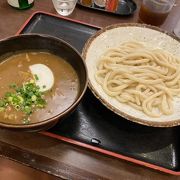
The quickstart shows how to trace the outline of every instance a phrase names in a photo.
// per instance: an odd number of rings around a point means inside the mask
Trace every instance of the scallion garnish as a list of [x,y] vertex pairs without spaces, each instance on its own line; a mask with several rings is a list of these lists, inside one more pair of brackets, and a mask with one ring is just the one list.
[[34,75],[35,80],[39,80],[39,76],[38,78],[37,74]]
[[27,118],[23,119],[23,123],[25,123],[29,122],[29,115],[30,115],[38,108],[44,108],[46,104],[46,102],[44,98],[43,97],[43,92],[41,92],[39,86],[36,85],[34,80],[30,80],[30,81],[25,83],[21,86],[19,87],[14,83],[12,83],[9,87],[15,91],[11,92],[6,92],[4,98],[0,99],[0,112],[5,110],[7,106],[11,106],[12,107],[18,111],[22,111],[26,116],[26,117]]

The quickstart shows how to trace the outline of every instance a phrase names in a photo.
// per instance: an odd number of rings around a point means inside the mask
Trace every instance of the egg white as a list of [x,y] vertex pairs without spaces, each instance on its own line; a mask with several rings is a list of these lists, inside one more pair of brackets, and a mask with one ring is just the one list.
[[29,67],[29,68],[32,74],[35,78],[35,83],[40,87],[40,91],[42,92],[50,90],[53,87],[54,83],[54,75],[51,69],[47,66],[43,64],[34,64],[30,66]]

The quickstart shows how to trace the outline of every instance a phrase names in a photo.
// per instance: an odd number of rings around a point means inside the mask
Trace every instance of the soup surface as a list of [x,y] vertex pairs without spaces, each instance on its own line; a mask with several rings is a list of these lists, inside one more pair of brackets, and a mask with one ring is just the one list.
[[[67,108],[74,102],[77,97],[79,90],[79,82],[78,77],[75,71],[71,65],[61,58],[55,55],[45,52],[22,52],[11,56],[1,61],[0,66],[0,122],[12,124],[23,124],[34,123],[45,120],[52,117],[57,115],[62,112]],[[36,93],[31,92],[27,95],[32,100],[27,107],[25,106],[22,107],[18,105],[16,109],[11,103],[15,93],[16,98],[20,96],[18,94],[15,89],[20,89],[22,92],[27,86],[32,85],[33,88],[37,88],[37,91],[40,91],[40,89],[36,83],[39,79],[38,75],[31,73],[30,67],[34,65],[37,65],[37,71],[42,77],[45,81],[49,78],[48,74],[38,69],[39,65],[44,65],[51,70],[54,77],[52,87],[44,92],[40,92],[39,100]],[[42,106],[36,106],[35,102],[38,100]],[[30,105],[30,114],[23,110],[25,110],[29,108]],[[6,97],[6,95],[12,93],[11,97]],[[27,99],[19,97],[19,99]],[[22,100],[22,104],[26,101]],[[2,106],[2,101],[5,105]],[[4,103],[4,102],[9,101],[8,103]],[[46,84],[43,85],[46,87]]]

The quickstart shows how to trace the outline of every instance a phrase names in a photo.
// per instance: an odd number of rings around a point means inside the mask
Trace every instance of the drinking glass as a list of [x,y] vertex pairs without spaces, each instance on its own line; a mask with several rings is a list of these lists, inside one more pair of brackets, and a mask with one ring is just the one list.
[[163,23],[171,10],[175,2],[175,0],[142,0],[142,3],[139,14],[140,20],[141,20],[145,23],[153,25],[158,25],[156,26],[163,24]]
[[59,14],[63,16],[69,16],[73,11],[76,5],[77,1],[78,0],[52,0],[54,7],[58,13]]

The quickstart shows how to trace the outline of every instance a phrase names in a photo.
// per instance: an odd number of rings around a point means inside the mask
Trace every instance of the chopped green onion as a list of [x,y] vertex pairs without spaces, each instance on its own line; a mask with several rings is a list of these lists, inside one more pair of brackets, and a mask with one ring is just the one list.
[[15,105],[15,108],[16,110],[20,110],[20,106],[19,105]]
[[18,86],[14,83],[12,83],[8,86],[11,88],[16,88]]
[[36,95],[32,95],[31,98],[32,101],[36,101],[37,98]]
[[7,98],[8,102],[12,102],[13,98],[13,97],[10,96]]
[[10,92],[6,92],[5,94],[5,98],[6,97],[12,96],[12,93]]
[[24,112],[28,115],[32,114],[32,110],[30,106],[25,106],[24,108]]
[[0,112],[4,111],[6,109],[4,107],[0,107]]
[[31,78],[30,83],[32,83],[33,85],[34,81],[33,78],[32,80]]
[[24,101],[24,98],[22,96],[18,95],[17,98],[18,96],[19,102],[21,105]]
[[39,80],[39,76],[38,78],[37,74],[34,75],[35,79],[35,80]]
[[[24,84],[20,87],[19,87],[14,83],[12,83],[9,87],[15,90],[13,91],[15,92],[6,92],[4,98],[0,99],[0,112],[4,111],[8,106],[10,106],[14,107],[14,109],[18,111],[21,110],[26,116],[27,117],[23,119],[23,123],[27,124],[30,121],[29,116],[31,114],[38,108],[43,108],[46,106],[46,102],[43,95],[44,95],[43,92],[40,91],[40,87],[36,85],[34,80],[32,78],[29,82],[23,83]],[[46,87],[45,85],[44,88]]]
[[27,117],[25,118],[24,118],[22,122],[24,123],[22,124],[29,124],[30,123],[30,119]]
[[5,105],[5,101],[4,100],[0,100],[0,107],[4,107]]

